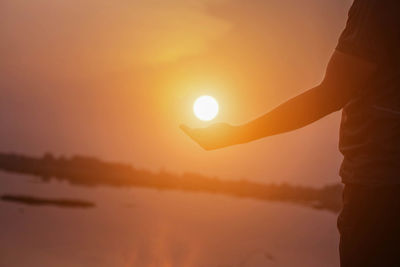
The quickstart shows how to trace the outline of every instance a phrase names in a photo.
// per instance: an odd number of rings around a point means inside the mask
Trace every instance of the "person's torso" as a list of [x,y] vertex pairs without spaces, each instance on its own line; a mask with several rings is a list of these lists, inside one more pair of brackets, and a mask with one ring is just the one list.
[[400,184],[400,14],[386,27],[381,27],[380,31],[390,31],[390,37],[380,43],[377,50],[381,59],[377,71],[366,87],[361,89],[357,95],[343,108],[339,147],[344,157],[340,173],[344,182],[351,183],[374,184]]

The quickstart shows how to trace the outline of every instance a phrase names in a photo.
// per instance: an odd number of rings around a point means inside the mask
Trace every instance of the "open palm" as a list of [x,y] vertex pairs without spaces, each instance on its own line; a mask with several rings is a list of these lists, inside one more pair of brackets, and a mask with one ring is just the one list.
[[203,148],[206,150],[212,150],[221,148],[233,145],[239,143],[240,136],[238,127],[233,126],[225,123],[217,123],[205,128],[191,128],[185,125],[181,125],[180,128],[189,136]]

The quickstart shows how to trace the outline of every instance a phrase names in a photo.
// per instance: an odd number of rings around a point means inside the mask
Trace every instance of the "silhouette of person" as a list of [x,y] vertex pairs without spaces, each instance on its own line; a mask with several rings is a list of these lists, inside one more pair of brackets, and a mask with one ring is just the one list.
[[340,261],[342,267],[373,266],[400,266],[400,0],[354,0],[349,13],[347,24],[339,39],[338,44],[329,62],[324,79],[320,84],[289,100],[261,117],[242,125],[237,126],[221,123],[205,128],[192,129],[185,125],[181,126],[182,130],[207,150],[217,149],[233,145],[246,143],[258,139],[298,129],[318,120],[331,113],[342,110],[339,147],[344,157],[340,171],[340,175],[345,186],[343,194],[343,207],[338,219],[338,227],[340,235]]

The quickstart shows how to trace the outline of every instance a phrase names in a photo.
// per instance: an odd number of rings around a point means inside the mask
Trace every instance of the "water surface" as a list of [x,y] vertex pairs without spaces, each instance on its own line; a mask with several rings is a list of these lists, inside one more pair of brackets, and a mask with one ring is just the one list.
[[29,195],[48,198],[57,198],[80,199],[96,203],[96,207],[89,209],[60,208],[49,206],[28,206],[16,203],[0,202],[0,266],[15,267],[92,266],[101,267],[118,266],[161,267],[165,266],[178,267],[226,267],[297,266],[302,267],[339,266],[337,244],[336,215],[327,211],[321,211],[291,204],[244,199],[205,193],[195,193],[175,191],[162,191],[151,189],[97,187],[91,188],[72,186],[61,182],[40,183],[36,177],[9,174],[0,172],[0,194]]

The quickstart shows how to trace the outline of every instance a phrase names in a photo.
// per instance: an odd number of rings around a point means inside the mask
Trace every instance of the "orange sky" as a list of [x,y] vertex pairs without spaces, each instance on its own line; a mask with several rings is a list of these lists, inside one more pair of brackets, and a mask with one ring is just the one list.
[[338,36],[343,28],[351,0],[328,1],[314,0],[248,0],[123,0],[117,1],[95,0],[74,1],[60,0],[3,0],[0,4],[0,56],[0,93],[0,150],[34,154],[50,151],[56,154],[82,154],[131,163],[136,166],[156,170],[162,168],[176,172],[191,171],[228,178],[246,178],[266,182],[286,182],[302,184],[322,184],[339,181],[337,171],[341,158],[337,150],[339,114],[332,115],[305,129],[245,145],[212,152],[204,152],[177,128],[183,122],[195,126],[205,126],[192,116],[191,106],[196,96],[206,93],[219,99],[221,113],[217,120],[235,123],[244,122],[272,108],[284,100],[318,83],[322,78],[327,61],[336,44]]

